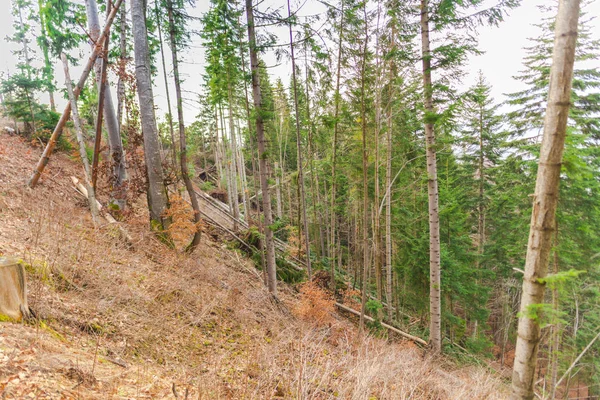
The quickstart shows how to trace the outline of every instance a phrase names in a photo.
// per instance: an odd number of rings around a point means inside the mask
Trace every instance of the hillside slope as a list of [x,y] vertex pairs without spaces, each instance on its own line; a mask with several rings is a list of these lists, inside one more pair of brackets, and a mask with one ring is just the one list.
[[125,226],[133,238],[132,248],[122,242],[113,226],[94,228],[83,198],[73,190],[70,176],[81,176],[81,166],[65,154],[55,153],[39,184],[33,191],[24,185],[42,151],[19,138],[0,133],[0,253],[22,257],[29,272],[29,303],[41,322],[31,325],[0,323],[0,398],[79,398],[118,399],[173,398],[174,384],[180,399],[188,389],[190,399],[332,399],[507,399],[506,385],[486,371],[476,367],[459,368],[445,359],[429,359],[413,343],[373,338],[360,339],[352,321],[333,313],[325,324],[298,317],[296,311],[302,299],[295,289],[281,284],[280,302],[274,302],[265,290],[260,274],[243,256],[205,234],[199,248],[191,255],[183,255],[167,248],[150,233],[142,206],[126,219]]

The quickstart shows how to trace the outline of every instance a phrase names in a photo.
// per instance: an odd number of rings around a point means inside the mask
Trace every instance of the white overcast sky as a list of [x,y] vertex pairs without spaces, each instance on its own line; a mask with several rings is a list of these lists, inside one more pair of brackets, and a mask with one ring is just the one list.
[[[525,53],[523,48],[529,44],[527,39],[538,36],[540,30],[532,25],[541,20],[542,15],[537,6],[545,4],[550,5],[557,3],[553,0],[523,0],[520,7],[511,11],[504,22],[498,27],[485,27],[479,29],[479,49],[485,51],[483,55],[471,57],[467,70],[470,74],[462,81],[465,87],[472,84],[479,70],[482,70],[487,79],[493,86],[492,94],[496,101],[503,101],[503,93],[510,93],[522,89],[521,83],[512,78],[522,69],[522,63]],[[181,75],[185,80],[183,87],[184,96],[187,100],[184,109],[186,123],[191,123],[198,112],[195,101],[201,88],[204,69],[204,51],[199,37],[195,36],[190,46],[182,55]],[[0,72],[15,72],[15,61],[11,51],[15,49],[16,44],[7,42],[3,39],[13,33],[10,11],[10,0],[0,0]],[[157,116],[162,116],[166,109],[166,100],[161,69],[155,80],[155,89],[156,105],[158,109]],[[282,78],[286,84],[289,79],[290,66],[286,64],[270,70],[271,73]],[[587,16],[600,17],[600,0],[594,0],[584,8]],[[209,0],[197,0],[195,9],[190,10],[190,15],[199,16],[208,10]],[[308,0],[303,9],[303,15],[322,11],[322,6],[315,0]],[[595,39],[600,39],[600,18],[595,18],[592,22],[591,30]],[[55,75],[58,86],[62,87],[64,80],[61,66],[57,61],[55,69]],[[262,3],[261,8],[266,3],[276,6],[283,6],[286,0],[270,0]],[[283,29],[278,31],[282,43],[288,40],[287,31]],[[200,29],[200,24],[196,21],[191,21],[190,26],[195,29]],[[72,78],[78,77],[80,69],[73,67]],[[82,58],[87,59],[88,48],[82,52]],[[57,98],[57,103],[62,107],[66,101]],[[39,100],[46,102],[48,97],[42,94]],[[266,56],[267,62],[274,62],[274,58]],[[41,55],[38,48],[37,55]],[[174,89],[169,90],[174,94]]]

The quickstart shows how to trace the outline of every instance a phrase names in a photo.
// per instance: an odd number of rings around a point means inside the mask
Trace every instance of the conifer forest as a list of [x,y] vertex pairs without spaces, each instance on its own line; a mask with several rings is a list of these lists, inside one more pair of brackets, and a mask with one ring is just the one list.
[[[471,398],[551,399],[600,399],[600,33],[598,0],[547,0],[528,21],[526,47],[517,49],[510,36],[501,38],[502,26],[524,11],[519,0],[0,0],[10,24],[2,28],[0,79],[0,153],[10,154],[9,140],[20,138],[27,146],[27,161],[18,189],[25,199],[41,190],[52,190],[65,161],[77,166],[64,191],[79,199],[69,206],[84,210],[87,227],[135,253],[150,240],[155,244],[152,260],[171,254],[184,262],[206,256],[209,242],[248,262],[261,290],[264,294],[265,314],[287,306],[290,295],[309,300],[310,315],[342,315],[360,342],[382,337],[391,346],[408,341],[427,359],[476,366],[499,376],[506,394]],[[403,396],[394,391],[358,392],[358,383],[327,391],[299,372],[296,389],[285,389],[280,380],[269,395],[234,392],[197,398],[391,399],[460,398],[422,391]],[[507,91],[495,73],[474,67],[473,60],[489,52],[505,57],[518,51],[524,55]],[[21,307],[24,324],[42,324],[43,311]],[[30,264],[23,269],[34,287],[47,285]],[[0,321],[4,321],[3,295],[10,287],[0,267]],[[495,37],[495,48],[480,45],[481,31]],[[88,290],[73,270],[68,284]],[[169,398],[184,398],[183,389],[173,384]],[[0,234],[0,256],[9,256],[8,243]],[[182,293],[180,289],[159,300],[167,303]],[[24,154],[12,154],[8,164],[20,162]],[[54,245],[61,247],[80,239],[71,237]],[[385,384],[402,384],[399,375]],[[30,297],[43,296],[32,289]]]

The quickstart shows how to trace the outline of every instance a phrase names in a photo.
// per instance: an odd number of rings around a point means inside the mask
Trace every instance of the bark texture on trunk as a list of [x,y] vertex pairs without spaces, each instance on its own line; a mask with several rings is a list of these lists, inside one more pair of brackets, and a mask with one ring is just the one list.
[[555,28],[553,59],[550,74],[550,83],[536,185],[533,200],[533,206],[523,282],[516,350],[512,379],[512,399],[534,399],[535,371],[541,330],[537,320],[531,317],[528,311],[532,305],[543,303],[545,284],[539,281],[546,276],[555,228],[555,214],[558,201],[560,174],[571,96],[571,91],[580,6],[580,0],[560,0]]
[[154,100],[150,68],[149,51],[148,47],[145,9],[143,0],[131,0],[131,12],[134,43],[135,71],[143,139],[144,153],[147,175],[147,198],[151,225],[153,229],[157,223],[161,229],[166,228],[163,216],[168,204],[164,182],[157,127],[154,109]]
[[[125,187],[126,173],[124,154],[117,118],[114,108],[109,84],[105,82],[103,107],[104,109],[104,121],[108,134],[108,138],[113,170],[112,182],[111,183],[113,188],[111,196],[113,197],[112,202],[121,209],[124,209],[126,205],[126,191]],[[98,12],[96,0],[85,0],[88,23],[88,27],[90,39],[93,41],[92,49],[99,38],[100,28]],[[102,84],[101,75],[102,62],[106,62],[107,55],[103,54],[103,59],[97,58],[95,65],[96,78],[98,85]]]
[[273,222],[272,215],[272,209],[268,183],[268,163],[267,161],[264,130],[264,124],[262,114],[262,102],[259,72],[259,67],[252,0],[246,0],[246,11],[248,23],[248,33],[250,56],[252,79],[252,88],[255,111],[256,131],[258,144],[260,183],[262,191],[262,198],[264,218],[264,231],[266,254],[267,281],[269,290],[275,296],[277,292],[275,253],[273,238],[273,233],[271,226]]
[[441,352],[441,309],[440,250],[438,196],[438,187],[434,125],[431,121],[434,113],[431,72],[431,59],[429,29],[429,21],[428,0],[421,0],[421,19],[422,65],[424,96],[425,120],[426,151],[428,184],[429,221],[430,239],[430,336],[429,343],[433,352]]

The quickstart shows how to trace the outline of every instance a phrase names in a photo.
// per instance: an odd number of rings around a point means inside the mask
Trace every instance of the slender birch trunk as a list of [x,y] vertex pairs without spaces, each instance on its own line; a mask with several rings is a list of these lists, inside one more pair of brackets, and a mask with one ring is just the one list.
[[85,142],[83,136],[82,126],[78,110],[77,101],[74,93],[69,70],[68,61],[66,55],[62,52],[61,57],[64,68],[65,80],[65,84],[71,106],[71,113],[76,133],[76,136],[79,147],[79,152],[84,169],[84,183],[87,193],[88,201],[94,224],[96,226],[99,222],[99,211],[96,201],[95,192],[91,184],[91,174],[89,162],[86,150]]
[[441,352],[441,311],[440,250],[438,196],[438,186],[436,156],[436,148],[433,118],[435,111],[433,104],[433,92],[431,74],[431,58],[429,32],[429,19],[428,0],[421,0],[421,19],[422,65],[424,96],[426,149],[428,188],[429,210],[430,262],[430,334],[429,343],[433,352]]
[[154,229],[156,224],[162,229],[166,228],[167,221],[163,218],[168,202],[164,183],[160,149],[154,107],[154,100],[150,67],[149,51],[148,46],[145,9],[143,0],[131,0],[131,14],[133,30],[136,81],[140,110],[140,115],[143,137],[144,155],[146,167],[148,184],[147,191],[148,206],[151,226]]
[[277,292],[276,266],[275,259],[275,251],[273,237],[273,232],[271,226],[273,222],[272,215],[272,209],[268,183],[268,164],[266,152],[264,129],[264,124],[262,114],[262,102],[259,71],[259,67],[252,0],[246,0],[246,10],[248,25],[248,32],[250,59],[251,64],[253,97],[256,114],[255,120],[258,145],[260,177],[264,218],[264,232],[266,252],[268,286],[270,293],[276,296]]
[[534,399],[535,373],[541,330],[538,321],[531,316],[529,311],[532,306],[543,302],[545,285],[541,280],[546,276],[552,244],[552,237],[555,231],[555,213],[557,207],[561,167],[571,96],[571,90],[580,5],[580,0],[560,0],[555,27],[555,34],[553,58],[550,74],[550,83],[536,185],[535,189],[522,292],[516,349],[512,380],[512,399]]

